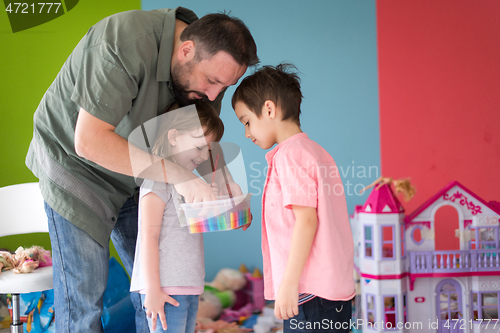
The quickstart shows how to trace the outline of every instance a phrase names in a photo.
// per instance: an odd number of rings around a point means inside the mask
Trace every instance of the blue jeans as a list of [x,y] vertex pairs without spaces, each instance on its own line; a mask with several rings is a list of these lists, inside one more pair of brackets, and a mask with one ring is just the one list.
[[[107,285],[109,262],[109,246],[103,247],[85,232],[66,220],[45,203],[45,209],[48,219],[53,261],[54,297],[56,331],[68,333],[77,332],[103,332],[101,319],[103,303],[103,294]],[[129,275],[132,275],[132,271],[138,224],[138,209],[134,199],[130,198],[122,207],[115,227],[111,236],[114,245]],[[130,332],[149,333],[146,316],[139,295],[131,292],[131,299],[136,311],[136,331],[132,327]]]
[[352,307],[351,300],[347,301],[332,301],[317,297],[316,297],[311,300],[299,305],[299,312],[296,316],[284,321],[284,333],[303,332],[325,332],[348,333],[350,330],[350,323],[352,315]]
[[[179,306],[176,307],[166,302],[164,307],[167,325],[167,330],[163,330],[159,316],[157,319],[155,332],[152,329],[152,318],[147,318],[151,332],[158,333],[195,333],[196,320],[198,309],[198,304],[199,295],[169,295],[179,302]],[[141,294],[142,303],[144,303],[145,295]]]

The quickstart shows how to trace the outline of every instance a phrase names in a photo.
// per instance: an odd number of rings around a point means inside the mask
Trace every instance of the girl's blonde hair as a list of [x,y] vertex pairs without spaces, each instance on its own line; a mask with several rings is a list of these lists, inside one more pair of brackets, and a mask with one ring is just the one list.
[[222,138],[224,131],[224,125],[213,107],[204,101],[199,101],[194,104],[180,109],[177,103],[176,103],[166,110],[164,114],[160,116],[159,125],[156,138],[151,152],[156,155],[171,160],[173,155],[171,146],[168,139],[168,132],[174,128],[180,133],[185,133],[193,131],[201,126],[205,128],[203,136],[214,135],[214,140],[218,142]]

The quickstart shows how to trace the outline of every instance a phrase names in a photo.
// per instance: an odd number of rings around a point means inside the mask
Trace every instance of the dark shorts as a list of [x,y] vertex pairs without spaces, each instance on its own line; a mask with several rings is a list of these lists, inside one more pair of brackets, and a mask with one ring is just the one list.
[[350,330],[352,310],[351,300],[345,301],[331,301],[316,296],[315,298],[299,306],[299,314],[289,319],[284,321],[284,333],[309,332],[325,332],[348,333]]

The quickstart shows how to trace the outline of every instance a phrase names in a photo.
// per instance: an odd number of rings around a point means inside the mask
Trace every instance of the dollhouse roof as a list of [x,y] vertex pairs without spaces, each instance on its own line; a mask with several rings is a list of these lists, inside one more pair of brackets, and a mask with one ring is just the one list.
[[362,207],[358,212],[361,213],[372,213],[376,214],[397,213],[401,213],[405,211],[403,207],[392,191],[391,187],[387,184],[383,184],[383,185],[379,187],[376,185],[370,194],[364,205]]
[[350,218],[354,218],[358,213],[362,211],[363,206],[361,205],[357,205],[354,207],[354,211],[352,215],[350,215]]
[[457,181],[453,181],[446,186],[429,199],[412,213],[405,218],[406,223],[411,222],[422,212],[440,198],[448,191],[453,187],[457,186],[474,198],[496,213],[500,215],[500,206],[498,202],[492,201],[488,203],[471,191]]

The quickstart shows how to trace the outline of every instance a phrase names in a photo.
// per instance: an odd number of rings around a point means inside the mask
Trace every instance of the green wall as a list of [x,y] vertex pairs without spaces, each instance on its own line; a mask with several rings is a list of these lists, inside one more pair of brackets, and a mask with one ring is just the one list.
[[[66,59],[78,42],[91,26],[101,19],[118,12],[135,9],[140,9],[140,0],[101,1],[93,0],[81,0],[74,8],[60,17],[39,26],[13,34],[5,10],[0,10],[0,38],[1,42],[0,63],[0,144],[0,187],[20,183],[38,181],[25,166],[24,162],[33,131],[32,117],[44,93],[54,79]],[[41,234],[36,234],[29,236],[0,238],[0,248],[15,250],[19,245],[28,246],[35,244],[50,249],[49,235]],[[112,255],[117,256],[113,247]],[[1,220],[1,224],[10,222]]]

